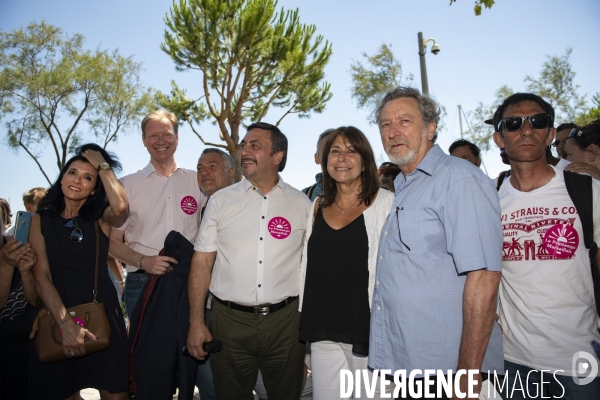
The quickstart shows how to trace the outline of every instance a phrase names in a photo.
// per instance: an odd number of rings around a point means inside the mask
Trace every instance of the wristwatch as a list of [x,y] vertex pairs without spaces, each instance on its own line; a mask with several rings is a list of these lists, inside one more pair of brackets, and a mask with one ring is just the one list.
[[108,170],[110,169],[110,165],[106,162],[102,162],[104,163],[99,164],[97,170],[98,174],[102,168],[103,171],[104,170]]

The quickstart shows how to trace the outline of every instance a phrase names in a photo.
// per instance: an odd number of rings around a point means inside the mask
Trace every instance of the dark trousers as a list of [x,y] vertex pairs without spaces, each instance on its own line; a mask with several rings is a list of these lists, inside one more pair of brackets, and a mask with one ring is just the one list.
[[[200,398],[203,400],[215,400],[216,398],[213,377],[211,365],[210,361],[212,356],[207,356],[204,361],[198,361],[198,368],[196,382],[196,386],[199,390]],[[211,309],[207,308],[205,310],[205,322],[207,323],[210,317]]]
[[250,398],[256,381],[259,367],[262,373],[269,400],[297,399],[300,397],[304,362],[305,345],[298,340],[300,314],[298,310],[298,298],[282,309],[264,316],[246,312],[234,310],[213,300],[208,327],[214,338],[222,341],[223,349],[219,352],[211,354],[211,364],[217,398],[246,400]]

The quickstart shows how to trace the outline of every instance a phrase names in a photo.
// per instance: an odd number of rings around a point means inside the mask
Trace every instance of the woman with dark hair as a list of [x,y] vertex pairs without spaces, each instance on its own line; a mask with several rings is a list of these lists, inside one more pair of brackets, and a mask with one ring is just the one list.
[[[40,297],[61,330],[63,351],[69,359],[44,365],[38,360],[36,352],[32,351],[30,367],[28,399],[79,399],[79,390],[92,387],[99,390],[102,399],[126,399],[128,386],[128,345],[123,316],[119,305],[116,291],[108,275],[107,262],[110,228],[121,224],[127,213],[128,203],[125,193],[113,171],[122,168],[116,158],[95,144],[88,144],[79,148],[62,169],[57,180],[50,188],[40,203],[37,214],[33,214],[29,239],[38,256],[38,261],[33,269]],[[95,340],[94,334],[83,327],[66,312],[67,308],[93,301],[97,240],[99,240],[98,283],[97,301],[103,303],[111,328],[111,346],[107,349],[93,354],[85,355],[84,338]]]
[[567,159],[572,162],[564,169],[574,172],[591,175],[594,179],[600,179],[600,118],[580,128],[574,128],[566,139],[565,146],[565,150],[567,154]]
[[1,198],[0,199],[0,218],[3,222],[0,226],[0,233],[4,233],[3,232],[8,230],[11,226],[11,216],[12,218],[11,209],[9,204],[5,199]]
[[300,302],[301,306],[300,339],[311,343],[311,365],[313,381],[313,396],[314,400],[340,398],[340,369],[367,370],[367,363],[370,321],[370,308],[375,281],[375,270],[380,231],[390,211],[394,197],[392,193],[379,187],[378,172],[372,149],[365,135],[355,127],[340,127],[328,135],[323,151],[322,166],[324,194],[316,199],[308,223],[301,267],[301,279]]

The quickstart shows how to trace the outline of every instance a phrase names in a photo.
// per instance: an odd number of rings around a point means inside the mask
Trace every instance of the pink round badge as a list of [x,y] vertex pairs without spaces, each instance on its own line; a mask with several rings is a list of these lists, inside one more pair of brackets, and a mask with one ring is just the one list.
[[291,225],[287,219],[278,216],[271,219],[268,224],[268,230],[272,237],[276,239],[285,239],[290,235],[291,231]]
[[183,212],[189,215],[195,214],[198,208],[198,204],[194,197],[190,196],[185,196],[181,201],[181,208]]
[[544,246],[550,255],[554,256],[556,258],[571,258],[577,249],[579,244],[579,240],[578,233],[571,224],[557,224],[548,229],[544,237],[543,242]]
[[[75,317],[72,317],[73,321],[83,327],[85,327],[85,321],[79,318]],[[62,330],[59,330],[59,333],[62,338]]]

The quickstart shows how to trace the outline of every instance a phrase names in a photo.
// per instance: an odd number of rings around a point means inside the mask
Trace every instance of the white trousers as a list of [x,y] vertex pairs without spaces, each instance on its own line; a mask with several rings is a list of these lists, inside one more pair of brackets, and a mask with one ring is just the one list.
[[[343,369],[351,371],[354,377],[356,370],[367,370],[369,382],[372,382],[373,373],[368,370],[368,357],[359,356],[352,353],[352,345],[343,343],[327,341],[311,342],[311,363],[313,390],[313,400],[328,400],[341,399],[341,390],[340,371]],[[361,382],[360,389],[360,399],[366,399],[371,398],[380,399],[380,386],[379,377],[377,377],[374,397],[367,396],[363,382]],[[357,398],[357,394],[353,392],[353,397],[348,398]],[[389,386],[386,388],[391,391]],[[346,399],[349,397],[342,397]]]

